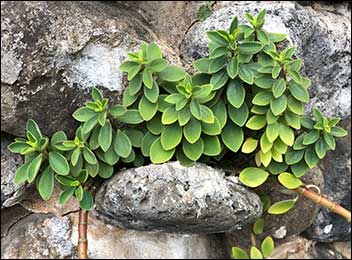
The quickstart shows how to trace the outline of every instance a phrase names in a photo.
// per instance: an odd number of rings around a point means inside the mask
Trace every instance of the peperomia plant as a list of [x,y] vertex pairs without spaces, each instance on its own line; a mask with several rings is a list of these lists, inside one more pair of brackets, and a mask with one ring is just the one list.
[[[36,181],[39,192],[44,200],[48,200],[53,193],[55,179],[63,190],[59,198],[59,203],[64,203],[74,196],[80,203],[80,237],[78,250],[80,258],[87,258],[86,228],[87,212],[93,206],[92,185],[94,179],[106,179],[111,177],[119,164],[139,166],[149,163],[162,163],[175,159],[188,166],[197,161],[207,162],[211,157],[220,160],[227,153],[253,154],[254,162],[248,161],[247,166],[239,174],[240,181],[248,187],[255,188],[261,185],[270,177],[295,194],[297,198],[277,202],[272,204],[266,195],[263,199],[263,210],[269,214],[283,214],[294,206],[300,194],[351,220],[351,213],[311,190],[300,179],[324,157],[328,150],[335,150],[335,137],[346,137],[346,131],[337,126],[339,118],[327,119],[318,109],[313,109],[313,118],[304,115],[304,106],[309,100],[308,88],[312,82],[299,73],[303,61],[294,57],[295,47],[283,49],[276,46],[287,36],[263,30],[266,10],[262,10],[256,17],[246,14],[249,25],[240,25],[235,16],[228,31],[218,30],[208,32],[210,56],[194,61],[195,75],[190,75],[177,66],[169,65],[156,43],[142,44],[138,53],[128,53],[129,60],[120,65],[120,69],[127,74],[128,85],[124,91],[122,103],[111,106],[98,89],[92,88],[92,99],[73,113],[73,117],[81,123],[73,140],[68,140],[64,132],[58,131],[50,139],[42,135],[36,123],[29,118],[27,125],[27,140],[19,137],[7,147],[10,151],[24,155],[25,163],[17,169],[14,182],[19,183]],[[239,259],[250,258],[257,259],[270,256],[275,243],[270,236],[262,241],[260,248],[256,246],[256,237],[264,231],[264,219],[260,218],[253,224],[251,235],[252,246],[249,253],[238,247],[233,248],[233,257]]]

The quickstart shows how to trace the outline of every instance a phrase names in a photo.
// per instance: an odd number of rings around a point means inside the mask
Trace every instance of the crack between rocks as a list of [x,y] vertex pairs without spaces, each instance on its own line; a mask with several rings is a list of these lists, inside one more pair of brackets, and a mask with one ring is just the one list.
[[27,214],[26,212],[26,215],[20,217],[13,223],[7,228],[6,232],[2,237],[1,235],[1,239],[2,239],[8,236],[12,228],[21,221],[31,215],[35,213],[31,212],[28,212]]

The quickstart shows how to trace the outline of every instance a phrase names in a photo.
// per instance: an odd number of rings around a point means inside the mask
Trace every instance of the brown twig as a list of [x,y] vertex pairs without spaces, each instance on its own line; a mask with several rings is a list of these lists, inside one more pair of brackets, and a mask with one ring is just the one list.
[[251,245],[255,247],[257,246],[256,243],[256,238],[254,233],[253,232],[252,227],[250,230],[250,235]]
[[340,205],[336,203],[331,201],[322,195],[311,190],[303,186],[297,187],[299,188],[294,189],[295,192],[315,202],[316,203],[325,207],[331,211],[342,216],[349,222],[351,222],[351,212],[344,208]]

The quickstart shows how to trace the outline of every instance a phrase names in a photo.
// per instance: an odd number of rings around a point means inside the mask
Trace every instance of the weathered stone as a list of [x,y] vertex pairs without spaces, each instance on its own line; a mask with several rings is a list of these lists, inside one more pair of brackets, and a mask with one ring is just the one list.
[[296,55],[304,60],[304,64],[302,70],[302,74],[312,78],[312,85],[309,89],[311,95],[312,101],[307,107],[307,112],[310,112],[313,104],[329,116],[338,116],[346,118],[350,115],[351,105],[350,101],[351,97],[351,83],[350,79],[351,71],[350,65],[351,59],[351,27],[350,18],[345,16],[328,11],[324,9],[316,10],[309,6],[303,7],[295,2],[280,2],[264,1],[260,2],[246,1],[227,1],[219,2],[215,5],[216,12],[203,22],[199,22],[194,24],[187,34],[183,42],[180,50],[185,60],[190,62],[194,60],[208,55],[207,45],[208,41],[205,32],[209,30],[218,29],[227,29],[235,15],[241,22],[245,22],[244,13],[248,12],[256,14],[263,8],[267,9],[266,23],[263,28],[268,31],[288,34],[289,41],[297,46],[297,50]]
[[[91,216],[89,217],[88,240],[88,255],[90,259],[225,259],[229,258],[229,252],[224,249],[223,238],[221,235],[200,235],[176,234],[149,232],[145,232],[133,230],[125,230],[105,224]],[[2,258],[15,259],[13,258],[32,259],[63,259],[61,258],[73,259],[77,258],[77,246],[78,236],[77,230],[78,214],[71,214],[65,217],[55,217],[49,214],[32,214],[13,224],[6,236],[2,237],[1,246],[1,254]]]
[[275,248],[272,253],[268,259],[312,259],[311,252],[312,248],[315,244],[313,242],[308,240],[305,238],[298,236],[293,236],[288,238],[287,238],[285,242],[275,247]]
[[1,238],[5,237],[8,233],[10,228],[21,219],[27,216],[31,213],[19,205],[17,205],[7,208],[1,209]]
[[70,241],[71,233],[71,223],[68,217],[59,218],[44,214],[31,214],[18,222],[9,230],[8,235],[1,240],[1,259],[30,259],[28,258],[36,259],[56,259],[69,258],[73,254],[75,249],[74,244]]
[[[326,157],[318,164],[324,174],[325,182],[326,184],[323,193],[330,199],[335,202],[340,204],[351,211],[351,124],[350,119],[345,119],[340,125],[348,130],[348,135],[344,138],[337,138],[336,143],[336,149],[327,153]],[[346,240],[351,240],[351,225],[342,217],[322,207],[317,217],[311,226],[307,231],[306,234],[309,238],[322,242],[328,242]]]
[[92,86],[98,86],[111,101],[118,102],[125,85],[122,72],[118,68],[119,64],[126,58],[128,52],[136,50],[143,41],[152,41],[152,37],[135,17],[127,11],[116,8],[107,2],[52,2],[48,1],[32,2],[2,1],[1,7],[1,130],[19,136],[23,136],[26,122],[29,117],[37,121],[44,134],[51,135],[56,131],[63,130],[70,136],[74,134],[77,124],[71,116],[72,112],[90,98],[90,90]]
[[238,184],[238,180],[234,177],[225,177],[224,172],[199,163],[191,167],[184,167],[178,162],[172,162],[159,165],[151,165],[122,171],[118,173],[101,187],[96,196],[96,214],[107,222],[117,226],[139,230],[190,233],[217,233],[239,229],[252,222],[261,215],[262,209],[259,197]]
[[17,167],[23,163],[23,159],[20,155],[11,153],[7,148],[7,145],[13,141],[12,137],[2,132],[1,133],[1,208],[5,207],[9,207],[19,202],[23,195],[26,189],[26,185],[14,185],[13,181]]

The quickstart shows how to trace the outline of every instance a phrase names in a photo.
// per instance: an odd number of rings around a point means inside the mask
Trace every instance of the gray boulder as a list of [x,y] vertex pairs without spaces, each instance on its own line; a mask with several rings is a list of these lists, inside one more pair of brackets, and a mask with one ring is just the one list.
[[96,198],[96,214],[107,222],[117,226],[140,230],[191,233],[217,233],[239,229],[252,222],[262,214],[262,207],[259,197],[238,184],[238,180],[233,177],[225,177],[224,172],[199,163],[191,167],[184,167],[178,162],[172,162],[159,165],[152,165],[121,171],[103,185],[97,193]]
[[279,2],[267,1],[263,2],[239,1],[218,2],[215,6],[216,11],[204,22],[195,23],[190,29],[182,43],[180,51],[184,59],[190,63],[194,60],[208,55],[207,46],[208,40],[204,32],[215,29],[228,29],[233,17],[237,15],[241,22],[245,22],[244,15],[245,11],[256,14],[263,8],[267,9],[266,23],[263,28],[270,32],[286,33],[290,42],[298,47],[296,55],[305,61],[301,73],[311,78],[312,84],[309,90],[311,95],[311,101],[307,108],[307,112],[310,112],[313,105],[317,107],[329,116],[339,116],[345,118],[350,115],[351,105],[351,83],[350,79],[351,71],[350,63],[351,59],[351,27],[350,18],[335,12],[331,12],[323,7],[314,10],[311,6],[302,6],[294,2]]
[[32,2],[2,1],[1,7],[1,130],[19,136],[23,136],[26,122],[29,117],[37,121],[39,126],[46,135],[52,135],[55,131],[64,130],[70,137],[74,134],[77,124],[71,116],[72,112],[90,98],[90,90],[92,86],[98,86],[111,101],[118,103],[125,85],[123,74],[118,69],[119,65],[126,57],[128,52],[136,50],[143,41],[152,41],[151,36],[134,16],[127,11],[116,8],[107,2],[52,2],[48,1]]
[[19,167],[23,162],[23,158],[18,154],[13,154],[7,149],[7,145],[13,141],[13,137],[3,133],[1,133],[1,208],[9,207],[19,202],[24,194],[27,187],[24,184],[20,185],[14,185],[13,181],[17,167]]

